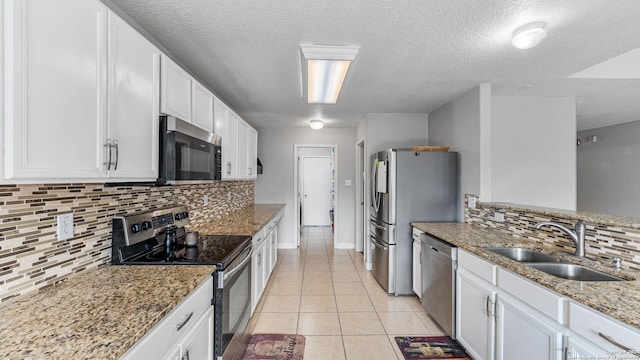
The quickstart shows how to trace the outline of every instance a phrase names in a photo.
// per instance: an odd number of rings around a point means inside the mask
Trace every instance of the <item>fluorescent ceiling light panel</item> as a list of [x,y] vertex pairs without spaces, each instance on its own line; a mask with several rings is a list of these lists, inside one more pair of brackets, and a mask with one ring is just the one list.
[[338,46],[316,45],[301,45],[301,49],[306,60],[307,80],[307,103],[335,104],[342,88],[350,64],[355,58],[359,49],[357,46]]

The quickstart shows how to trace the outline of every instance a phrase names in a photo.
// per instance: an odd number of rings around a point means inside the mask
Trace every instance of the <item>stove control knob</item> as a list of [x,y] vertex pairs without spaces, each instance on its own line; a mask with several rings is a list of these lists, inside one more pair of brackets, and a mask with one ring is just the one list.
[[134,233],[138,233],[141,229],[141,225],[139,224],[133,224],[131,227],[131,231]]
[[152,226],[151,222],[147,221],[143,221],[142,224],[142,230],[146,230],[151,229]]

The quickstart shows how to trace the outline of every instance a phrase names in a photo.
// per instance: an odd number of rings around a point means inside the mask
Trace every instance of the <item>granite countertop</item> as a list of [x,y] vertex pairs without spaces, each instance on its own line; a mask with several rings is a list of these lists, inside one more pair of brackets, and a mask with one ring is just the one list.
[[246,207],[221,218],[204,224],[189,227],[189,231],[196,231],[203,235],[247,235],[252,236],[276,216],[279,211],[286,206],[283,204],[255,204],[252,206]]
[[0,306],[0,352],[2,359],[117,359],[124,353],[201,283],[210,277],[216,267],[210,266],[106,266],[77,274],[58,285],[33,293],[15,298]]
[[[477,255],[491,262],[538,283],[570,299],[588,306],[631,326],[640,329],[640,273],[626,270],[615,270],[607,266],[585,262],[557,251],[553,247],[541,244],[529,239],[514,237],[505,231],[483,228],[477,225],[454,223],[414,223],[413,226],[432,235]],[[580,281],[568,280],[547,274],[505,257],[486,250],[487,247],[520,247],[534,249],[544,253],[552,254],[567,262],[578,263],[586,266],[631,281]]]

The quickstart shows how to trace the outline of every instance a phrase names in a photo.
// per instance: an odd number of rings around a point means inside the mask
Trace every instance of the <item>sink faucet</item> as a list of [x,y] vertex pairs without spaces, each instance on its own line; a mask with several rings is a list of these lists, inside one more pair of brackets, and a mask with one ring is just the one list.
[[575,226],[575,231],[569,229],[559,224],[552,222],[540,222],[534,225],[535,229],[539,229],[544,226],[556,227],[564,232],[572,239],[574,243],[576,248],[575,255],[579,257],[585,257],[585,230],[586,228],[584,220],[578,220]]

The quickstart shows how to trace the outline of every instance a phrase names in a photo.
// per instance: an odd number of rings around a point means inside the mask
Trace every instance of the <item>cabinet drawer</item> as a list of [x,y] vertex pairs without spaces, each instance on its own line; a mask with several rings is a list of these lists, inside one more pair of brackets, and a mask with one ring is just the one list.
[[261,245],[264,241],[265,238],[266,228],[264,227],[262,228],[252,236],[252,244],[254,248],[256,248]]
[[412,236],[414,240],[420,242],[420,237],[424,232],[414,227],[412,231]]
[[[187,333],[201,316],[211,307],[211,301],[213,297],[213,278],[210,278],[201,284],[155,326],[121,358],[125,360],[134,359],[160,359],[173,347],[177,339]],[[179,324],[183,326],[178,330]]]
[[601,336],[607,336],[613,341],[621,345],[636,351],[640,351],[640,332],[605,315],[592,309],[570,302],[569,305],[569,328],[577,334],[586,339],[593,344],[609,350],[619,352],[624,350],[607,340]]
[[496,266],[480,258],[461,249],[458,249],[458,266],[463,267],[469,272],[474,274],[474,275],[483,279],[494,285],[496,284],[495,277]]
[[520,300],[542,313],[561,324],[564,324],[564,298],[518,275],[512,273],[501,268],[497,270],[497,284],[499,288],[504,290],[514,297]]

